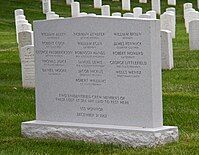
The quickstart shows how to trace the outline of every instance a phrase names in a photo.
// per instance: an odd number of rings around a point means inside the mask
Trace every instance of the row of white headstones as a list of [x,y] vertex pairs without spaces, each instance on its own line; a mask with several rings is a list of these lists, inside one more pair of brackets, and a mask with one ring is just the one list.
[[18,45],[21,63],[22,75],[22,86],[25,87],[30,88],[34,88],[35,86],[35,74],[34,55],[34,41],[33,36],[32,25],[27,21],[25,16],[24,14],[24,10],[20,9],[16,9],[18,10],[15,10],[15,16],[16,34],[16,38]]
[[[160,14],[161,28],[162,49],[162,69],[171,69],[174,67],[173,56],[173,49],[172,38],[175,38],[176,24],[176,13],[175,8],[171,7],[166,9],[166,13],[165,11],[161,16]],[[124,12],[123,17],[134,18],[147,18],[156,19],[156,14],[161,12],[160,11],[160,1],[153,0],[155,1],[152,1],[152,8],[156,9],[156,11],[154,10],[147,11],[144,15],[141,7],[137,7],[133,8],[133,13],[131,12],[125,13]],[[92,13],[87,14],[86,12],[81,12],[80,9],[80,2],[68,1],[67,5],[71,5],[71,16],[73,17],[92,16],[96,16],[96,14]],[[51,11],[51,4],[50,0],[43,0],[43,13],[47,14],[46,15],[46,20],[56,19],[60,18],[59,15],[58,15]],[[97,8],[101,8],[101,15],[104,16],[111,16],[110,6],[108,5],[102,5],[102,1],[100,0],[94,0],[94,7]],[[130,1],[122,1],[123,10],[128,10],[130,10]],[[119,12],[114,12],[113,14],[112,12],[112,17],[122,17],[122,14]],[[171,0],[173,1],[168,1],[168,4],[172,5],[176,5],[176,1]],[[154,8],[153,6],[159,6]],[[127,7],[124,6],[128,6],[128,9],[127,8]]]
[[[25,18],[23,9],[16,9],[15,12],[16,30],[17,36],[17,40],[19,47],[21,61],[22,71],[22,83],[23,87],[28,88],[34,88],[35,86],[35,79],[34,56],[34,51],[33,34],[32,27]],[[172,38],[175,38],[175,31],[176,17],[175,8],[167,8],[165,14],[164,12],[161,16],[160,14],[161,30],[161,41],[162,63],[162,69],[171,69],[174,67],[173,58],[173,51]],[[132,19],[141,18],[139,19],[145,18],[156,19],[156,12],[152,10],[148,11],[144,14],[143,15],[142,8],[140,7],[136,7],[133,9],[133,13],[127,13],[123,14],[123,18],[122,16],[120,12],[116,12],[112,14],[112,18],[122,18]],[[92,16],[101,17],[94,14],[80,13],[80,6],[79,2],[72,2],[71,5],[71,11],[72,17]],[[50,12],[46,12],[44,3],[42,3],[43,5],[43,10],[46,15],[46,19],[49,20],[53,20],[60,19],[59,15],[58,15],[51,11]],[[106,16],[106,17],[110,16],[110,8],[108,5],[104,5],[106,6],[101,7],[102,11],[102,16]]]
[[[184,9],[184,17],[186,32],[189,33],[189,44],[190,50],[199,50],[199,12],[197,11],[193,8],[193,4],[191,3],[185,3],[183,7]],[[198,3],[199,5],[199,0]]]
[[[110,10],[110,6],[106,5],[102,5],[102,0],[94,0],[94,8],[101,8],[102,10],[102,15],[104,15],[103,13],[111,15],[109,14],[111,13],[105,10]],[[152,10],[156,11],[157,14],[161,14],[161,1],[159,0],[151,0],[151,2]],[[43,13],[45,13],[45,14],[49,12],[50,14],[51,10],[51,0],[42,0],[43,9]],[[122,0],[122,10],[131,11],[131,0]],[[79,4],[74,3],[74,0],[66,0],[66,4],[69,5],[75,5],[73,6],[74,10],[78,8],[74,7]],[[168,0],[168,5],[172,5],[175,6],[176,4],[176,0]],[[147,0],[139,0],[140,3],[147,3]],[[60,16],[55,15],[55,19],[57,16],[57,18]],[[115,1],[121,1],[119,0],[112,0]],[[72,14],[72,16],[75,15],[77,14]],[[72,12],[75,13],[75,12],[76,11]],[[82,14],[81,12],[80,15]],[[83,14],[84,16],[84,13]]]

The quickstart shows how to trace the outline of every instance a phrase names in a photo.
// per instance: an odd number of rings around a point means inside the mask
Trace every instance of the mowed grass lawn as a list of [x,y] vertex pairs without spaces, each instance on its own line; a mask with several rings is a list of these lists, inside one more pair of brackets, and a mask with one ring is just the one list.
[[[174,56],[175,68],[170,71],[163,71],[163,94],[164,116],[164,125],[174,125],[179,127],[180,137],[179,142],[176,142],[155,148],[150,149],[146,148],[140,149],[126,148],[114,145],[96,144],[79,141],[48,140],[28,139],[21,136],[21,130],[20,128],[21,122],[35,119],[35,99],[34,90],[28,89],[23,89],[21,85],[21,72],[18,48],[16,43],[14,19],[13,11],[18,8],[24,9],[27,18],[32,24],[33,20],[43,19],[46,17],[42,14],[42,10],[40,0],[0,0],[0,154],[22,154],[26,155],[31,154],[111,154],[186,154],[199,154],[199,51],[189,51],[188,36],[185,32],[183,17],[183,11],[182,6],[184,2],[188,2],[188,0],[178,0],[176,8],[177,10],[177,36],[174,42]],[[52,9],[61,16],[66,17],[70,16],[70,7],[65,5],[65,0],[53,0],[52,5]],[[81,10],[87,12],[93,12],[99,14],[100,10],[92,8],[92,0],[81,0]],[[113,12],[121,10],[121,4],[118,2],[114,2],[103,0],[104,4],[111,4],[111,11]],[[144,11],[150,10],[150,3],[146,4],[139,4],[137,0],[133,0],[132,7],[137,6],[142,6]],[[163,12],[167,6],[167,0],[162,0],[162,10]],[[196,0],[189,0],[189,2],[194,2],[194,6],[196,9]]]

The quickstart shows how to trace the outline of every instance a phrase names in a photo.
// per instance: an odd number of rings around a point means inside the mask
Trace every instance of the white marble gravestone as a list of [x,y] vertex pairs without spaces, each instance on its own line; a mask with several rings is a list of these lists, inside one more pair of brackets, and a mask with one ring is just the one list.
[[102,0],[94,0],[94,8],[101,8],[102,4]]
[[131,10],[131,7],[130,0],[122,0],[122,10],[126,10],[129,11]]
[[146,14],[150,15],[152,19],[156,19],[157,18],[156,11],[152,10],[148,11],[147,10]]
[[18,20],[25,20],[24,11],[23,9],[16,9],[14,12],[15,21],[15,25],[17,25],[16,22]]
[[140,7],[137,7],[133,8],[134,19],[135,18],[139,18],[140,15],[142,15],[142,8]]
[[189,8],[185,10],[184,15],[184,19],[186,30],[188,27],[189,13],[190,12],[196,12],[196,10],[192,8]]
[[176,13],[173,9],[169,8],[166,9],[166,13],[168,13],[174,15],[174,24],[176,28]]
[[101,8],[101,15],[104,16],[110,16],[110,6],[108,5],[103,5]]
[[147,0],[139,0],[139,3],[147,3]]
[[33,35],[33,31],[30,31],[26,30],[28,31],[23,31],[18,33],[19,47],[19,48],[29,45],[34,45]]
[[184,3],[183,6],[184,11],[185,10],[189,8],[193,8],[193,4],[191,3]]
[[49,12],[47,12],[46,15],[46,20],[52,19],[51,18],[54,14],[55,16],[55,12],[53,11]]
[[199,12],[197,11],[191,11],[187,12],[187,14],[185,20],[186,32],[189,33],[189,23],[194,20],[198,20],[199,18]]
[[22,86],[25,88],[34,88],[35,86],[35,71],[34,54],[34,45],[29,45],[22,47],[20,53],[21,62],[22,78]]
[[16,39],[18,44],[18,28],[19,30],[18,26],[19,28],[21,24],[28,24],[28,22],[25,17],[24,15],[19,15],[15,17],[15,21],[16,31]]
[[172,11],[172,12],[176,14],[176,9],[173,7],[168,7],[170,8],[166,8],[166,12]]
[[186,15],[186,10],[189,9],[193,9],[193,4],[191,3],[186,3],[183,5],[184,13],[184,18],[186,17],[185,13]]
[[80,13],[80,3],[78,2],[75,2],[71,3],[71,16],[74,17],[78,17]]
[[25,18],[25,20],[17,20],[16,23],[16,32],[18,35],[18,30],[20,26],[20,25],[24,24],[28,24],[28,22]]
[[19,24],[18,27],[17,32],[20,33],[18,32],[28,31],[32,31],[32,25],[29,23],[21,23],[23,24]]
[[194,20],[190,22],[189,25],[189,44],[190,50],[199,50],[199,20]]
[[199,0],[197,0],[197,7],[199,10]]
[[151,0],[151,4],[152,8],[151,10],[157,11],[155,12],[160,15],[161,13],[161,4],[160,0]]
[[119,12],[114,12],[113,11],[112,16],[117,17],[121,17],[121,13]]
[[168,0],[168,5],[171,5],[175,6],[176,4],[176,0]]
[[46,19],[49,20],[59,19],[60,18],[59,15],[53,12],[52,14],[52,12],[48,12],[47,14],[46,12]]
[[16,19],[16,16],[20,15],[24,15],[24,10],[22,9],[17,9],[14,11],[15,17]]
[[42,0],[42,6],[44,15],[45,14],[48,12],[51,12],[51,0]]
[[123,17],[127,17],[132,18],[134,17],[134,14],[132,13],[125,13],[124,12]]
[[163,126],[162,107],[161,61],[160,32],[160,25],[159,20],[145,19],[117,18],[110,17],[97,16],[93,17],[82,17],[43,21],[34,22],[35,45],[36,85],[36,120],[22,123],[22,134],[27,137],[52,138],[59,138],[90,141],[101,143],[115,143],[128,146],[137,147],[145,146],[150,147],[169,142],[174,141],[178,139],[178,131],[177,127],[167,126]]
[[17,21],[22,20],[26,20],[26,17],[23,15],[19,15],[15,17],[15,25]]
[[[176,21],[176,9],[173,7],[168,7],[170,8],[166,8],[166,12],[171,13],[173,13],[175,15],[175,19]],[[177,22],[175,22],[175,23],[176,23]]]
[[160,16],[161,26],[161,30],[168,30],[172,32],[172,38],[175,38],[175,28],[176,30],[175,25],[175,17],[174,13],[170,13],[166,12],[161,15]]
[[72,5],[70,4],[74,2],[74,0],[66,0],[66,4],[68,5]]
[[162,69],[167,69],[171,70],[174,66],[173,57],[173,48],[172,39],[172,35],[171,31],[165,30],[161,30],[161,49],[162,65]]

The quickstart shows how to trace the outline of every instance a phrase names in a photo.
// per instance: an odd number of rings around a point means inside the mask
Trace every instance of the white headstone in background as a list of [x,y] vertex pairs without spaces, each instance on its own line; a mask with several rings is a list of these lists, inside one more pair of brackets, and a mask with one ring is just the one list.
[[69,18],[61,20],[51,20],[34,22],[35,43],[36,87],[36,106],[37,112],[35,121],[22,123],[22,135],[30,137],[55,137],[90,141],[104,143],[118,143],[124,145],[136,147],[143,146],[151,147],[178,139],[178,132],[177,127],[163,126],[162,107],[161,61],[160,32],[160,25],[159,20],[106,17],[87,17]]
[[136,7],[134,8],[133,9],[134,17],[137,18],[139,18],[140,15],[142,15],[142,8],[140,7]]
[[166,12],[164,13],[161,15],[160,14],[161,29],[162,30],[168,30],[172,32],[172,38],[175,38],[175,28],[176,30],[175,25],[175,18],[174,14]]
[[131,10],[131,7],[130,0],[122,0],[122,10],[126,10],[129,11]]
[[124,12],[123,17],[127,17],[132,18],[134,17],[134,14],[132,13],[125,13]]
[[111,16],[120,17],[121,17],[121,13],[119,12],[115,12],[111,14],[113,15]]
[[15,23],[20,20],[26,20],[26,17],[23,15],[19,15],[15,17]]
[[49,14],[45,17],[47,17],[47,20],[51,20],[58,19],[60,18],[58,14],[55,14],[51,13],[53,14]]
[[74,2],[74,0],[66,0],[66,4],[68,5],[72,5],[70,4]]
[[161,49],[162,65],[162,69],[169,69],[169,70],[173,68],[174,67],[173,56],[173,51],[172,36],[171,31],[165,30],[161,30]]
[[19,15],[24,15],[24,10],[22,9],[16,9],[14,13],[15,14],[15,18]]
[[190,22],[189,25],[189,44],[190,50],[199,50],[199,20],[194,20]]
[[17,44],[19,42],[18,39],[18,29],[19,25],[24,24],[28,24],[28,21],[26,20],[17,20],[16,23],[16,36]]
[[94,8],[101,8],[102,4],[102,0],[94,0]]
[[19,24],[18,27],[18,34],[19,32],[28,31],[32,31],[32,25],[29,23],[21,23],[23,24]]
[[42,6],[44,15],[45,14],[48,12],[51,12],[51,0],[42,0]]
[[168,7],[170,8],[166,8],[166,12],[171,13],[173,13],[175,16],[175,24],[176,22],[176,9],[173,7]]
[[152,9],[150,9],[156,11],[156,13],[160,15],[161,13],[161,5],[160,0],[151,0],[152,5],[151,3],[152,7]]
[[199,0],[197,0],[197,7],[199,10]]
[[175,28],[176,26],[176,12],[172,9],[166,9],[166,13],[173,14],[174,16]]
[[[186,23],[186,21],[188,13],[192,11],[197,11],[193,8],[189,8],[184,11],[184,17]],[[185,24],[185,25],[186,25],[187,24]]]
[[[28,21],[26,20],[26,17],[24,15],[17,15],[17,16],[15,16],[15,26],[16,26],[16,39],[18,44],[18,25],[20,25],[21,23],[25,23],[25,22],[28,23]],[[19,20],[20,22],[18,22]],[[22,22],[22,21],[24,21]],[[21,9],[20,9],[21,10]],[[19,23],[19,24],[18,24]]]
[[110,6],[108,5],[103,5],[101,8],[101,15],[104,16],[110,16]]
[[185,16],[186,13],[187,8],[188,9],[192,9],[191,8],[193,9],[193,5],[192,3],[185,3],[183,6],[184,10],[184,19],[186,15]]
[[151,10],[149,11],[148,11],[145,13],[150,15],[152,19],[156,19],[157,18],[156,11]]
[[22,86],[25,88],[34,88],[35,86],[35,71],[34,54],[34,46],[32,45],[27,45],[29,46],[25,46],[21,48],[20,54],[21,62],[22,78]]
[[18,29],[18,25],[26,23],[28,23],[28,20],[24,19],[19,19],[21,20],[16,20],[16,31]]
[[189,23],[194,20],[198,20],[199,18],[199,12],[197,11],[191,11],[187,12],[187,13],[185,21],[186,31],[188,34],[189,32]]
[[191,8],[193,8],[193,4],[191,3],[185,3],[183,6],[184,11],[185,10]]
[[187,30],[188,24],[188,17],[189,19],[188,15],[189,17],[189,12],[195,12],[196,10],[192,8],[189,8],[184,11],[184,16],[185,26]]
[[139,0],[139,3],[147,3],[147,0]]
[[21,31],[23,32],[19,32],[18,35],[19,44],[19,48],[21,48],[28,45],[34,45],[33,32],[34,31]]
[[169,11],[171,11],[175,13],[176,15],[176,9],[173,7],[168,7],[170,8],[166,8],[166,12]]
[[75,2],[71,3],[71,16],[74,17],[78,17],[80,13],[80,3],[78,2]]
[[168,5],[171,5],[175,6],[176,4],[176,0],[168,0]]
[[52,16],[55,15],[55,12],[51,11],[52,12],[47,12],[46,14],[46,18],[47,20],[51,19]]

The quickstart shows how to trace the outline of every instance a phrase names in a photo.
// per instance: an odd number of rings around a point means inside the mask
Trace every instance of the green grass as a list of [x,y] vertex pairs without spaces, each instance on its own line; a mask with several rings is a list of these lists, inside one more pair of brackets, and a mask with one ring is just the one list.
[[[176,8],[177,10],[177,36],[173,43],[174,49],[174,56],[175,68],[170,71],[163,71],[163,93],[164,115],[164,125],[175,125],[179,127],[180,135],[180,141],[155,148],[147,149],[149,148],[138,149],[126,148],[114,145],[96,144],[77,141],[49,140],[26,139],[21,136],[21,131],[20,126],[21,122],[35,119],[35,107],[34,90],[28,89],[23,89],[21,85],[21,74],[19,57],[15,34],[14,16],[13,13],[14,9],[20,8],[24,9],[28,20],[32,23],[33,20],[44,19],[45,17],[42,13],[41,6],[39,0],[0,0],[0,155],[9,154],[23,155],[36,154],[53,154],[127,154],[162,154],[175,155],[184,154],[191,155],[199,154],[199,51],[189,51],[188,36],[185,31],[182,14],[182,6],[184,2],[193,2],[192,0],[178,0]],[[59,14],[64,17],[70,16],[70,7],[65,5],[65,0],[53,0],[53,4],[52,9]],[[96,9],[94,10],[92,6],[92,0],[81,0],[81,10],[87,12],[93,12],[99,14],[100,10]],[[104,0],[103,4],[111,4],[112,12],[121,11],[121,6],[119,2],[111,2],[111,0]],[[150,3],[146,4],[139,4],[138,0],[134,0],[132,7],[137,6],[142,6],[145,12],[150,9]],[[162,0],[162,12],[167,8],[167,0]],[[194,0],[194,7],[196,8],[196,0]]]

